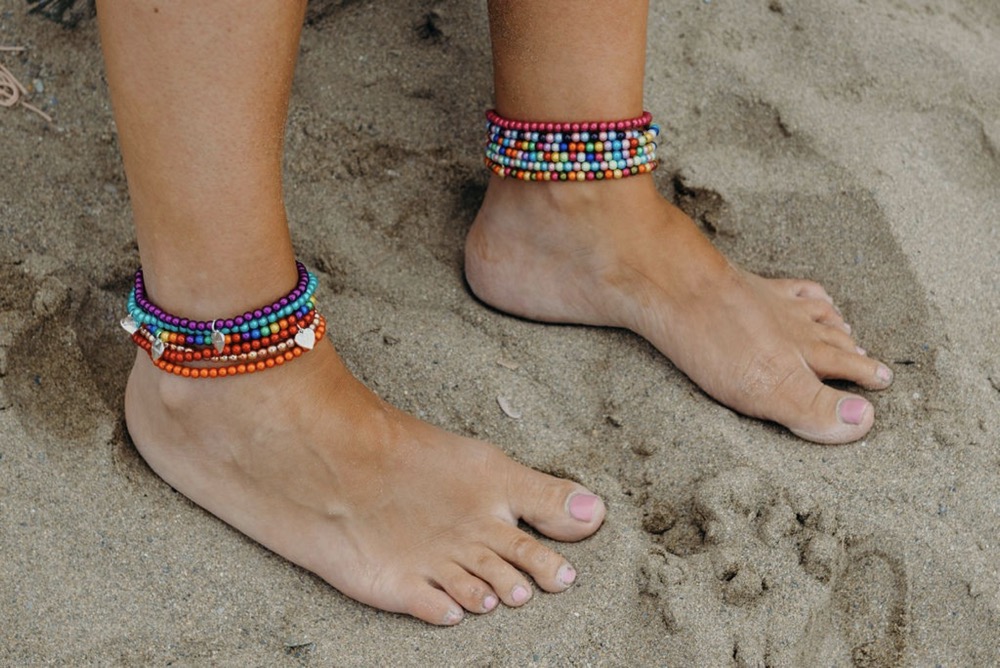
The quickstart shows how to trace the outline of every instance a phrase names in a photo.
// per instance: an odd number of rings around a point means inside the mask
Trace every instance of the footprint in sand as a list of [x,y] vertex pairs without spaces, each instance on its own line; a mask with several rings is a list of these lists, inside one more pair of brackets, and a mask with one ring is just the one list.
[[666,642],[675,658],[688,665],[787,666],[895,666],[903,662],[908,621],[908,580],[902,560],[874,541],[845,540],[834,511],[793,495],[750,468],[736,468],[701,483],[693,497],[689,513],[650,512],[645,528],[659,537],[642,571],[642,590],[659,610],[669,632]]

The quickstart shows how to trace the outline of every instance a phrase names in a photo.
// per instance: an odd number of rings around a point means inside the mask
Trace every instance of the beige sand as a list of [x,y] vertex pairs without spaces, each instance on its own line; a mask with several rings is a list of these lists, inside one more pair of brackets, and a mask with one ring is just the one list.
[[[666,140],[657,181],[686,207],[735,261],[765,274],[813,277],[829,287],[870,352],[891,363],[898,377],[891,391],[870,395],[879,413],[876,428],[864,442],[844,447],[813,446],[714,404],[644,342],[629,333],[523,322],[483,307],[463,287],[460,245],[487,181],[476,149],[491,88],[483,2],[332,2],[316,8],[304,36],[288,131],[288,203],[301,258],[320,273],[334,340],[352,369],[385,399],[447,428],[492,440],[532,466],[577,478],[605,495],[611,511],[606,526],[591,540],[562,548],[582,573],[573,591],[441,629],[362,606],[252,543],[171,491],[144,466],[123,436],[120,407],[131,348],[117,326],[129,277],[138,261],[93,21],[71,31],[25,15],[21,0],[0,3],[0,42],[29,48],[0,58],[35,93],[30,99],[55,117],[51,126],[23,108],[0,111],[0,663],[290,665],[986,665],[998,663],[1000,492],[1000,8],[976,1],[656,1],[650,25],[647,105],[664,125]],[[442,34],[426,40],[415,29],[432,10]],[[523,415],[515,421],[499,410],[498,395]]]

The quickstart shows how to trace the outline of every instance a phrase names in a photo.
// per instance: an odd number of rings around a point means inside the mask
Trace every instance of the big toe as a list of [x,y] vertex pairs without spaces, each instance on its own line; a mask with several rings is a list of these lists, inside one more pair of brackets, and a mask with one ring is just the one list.
[[510,495],[511,507],[515,514],[546,536],[561,541],[577,541],[592,535],[602,525],[606,512],[602,499],[577,483],[557,478],[517,465],[518,469],[513,477]]
[[782,424],[801,438],[822,444],[837,444],[853,442],[862,438],[870,431],[874,421],[874,407],[865,399],[856,395],[837,390],[821,382],[810,372],[804,369],[783,387],[786,391],[777,397],[768,417]]

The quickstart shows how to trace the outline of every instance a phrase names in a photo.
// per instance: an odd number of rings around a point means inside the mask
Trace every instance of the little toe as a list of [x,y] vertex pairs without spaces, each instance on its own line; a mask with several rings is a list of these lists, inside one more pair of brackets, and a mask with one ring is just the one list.
[[844,320],[838,309],[830,302],[820,299],[810,298],[802,301],[802,303],[809,317],[814,321],[843,331],[849,335],[851,332],[851,327]]
[[579,484],[550,476],[528,468],[520,466],[512,475],[511,488],[517,492],[511,494],[511,507],[515,514],[546,536],[562,541],[576,541],[588,537],[600,527],[604,519],[606,510],[602,500]]
[[808,361],[811,367],[820,378],[846,380],[853,382],[867,389],[876,390],[884,389],[891,385],[893,378],[892,372],[887,366],[876,360],[856,352],[829,346],[821,346],[812,353]]
[[785,279],[784,282],[793,296],[805,298],[823,300],[833,305],[833,300],[822,285],[813,281],[798,279]]
[[[463,608],[446,592],[436,588],[424,581],[413,585],[413,592],[407,598],[407,603],[400,611],[434,625],[449,626],[459,623],[464,617]],[[379,605],[388,609],[394,608]]]
[[469,612],[482,614],[496,608],[498,599],[491,586],[478,577],[473,575],[457,564],[451,564],[445,571],[443,575],[436,579],[436,583],[453,599]]

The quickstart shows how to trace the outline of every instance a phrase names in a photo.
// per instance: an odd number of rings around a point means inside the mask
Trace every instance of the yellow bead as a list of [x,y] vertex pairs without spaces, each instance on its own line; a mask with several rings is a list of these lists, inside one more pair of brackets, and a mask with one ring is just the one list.
[[277,334],[280,330],[280,326],[276,323],[271,323],[269,327],[271,334]]

